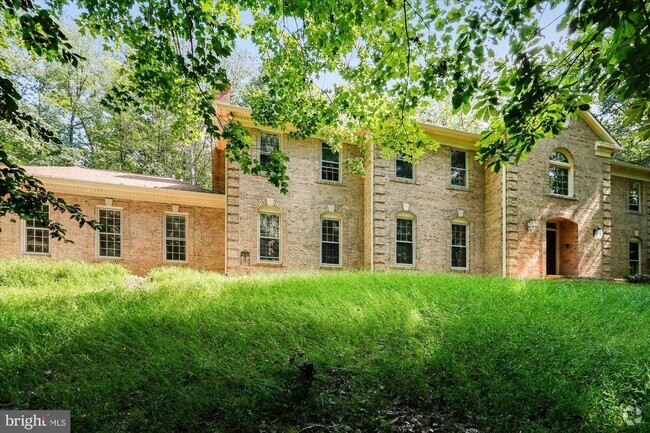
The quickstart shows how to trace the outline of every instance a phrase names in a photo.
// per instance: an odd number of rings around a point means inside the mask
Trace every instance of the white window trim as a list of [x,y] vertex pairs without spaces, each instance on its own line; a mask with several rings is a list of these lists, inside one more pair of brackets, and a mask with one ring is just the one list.
[[[320,234],[319,243],[320,249],[319,254],[320,254],[319,258],[320,266],[330,268],[341,268],[343,259],[342,254],[342,220],[339,218],[331,216],[322,216],[320,219]],[[338,241],[339,251],[339,264],[322,263],[323,243],[323,233],[322,229],[324,220],[335,221],[339,222],[339,231],[338,233],[339,237]],[[326,243],[332,243],[331,241]]]
[[262,149],[261,142],[261,138],[262,134],[276,135],[279,137],[278,144],[278,150],[283,151],[283,134],[279,132],[270,130],[258,130],[257,137],[256,136],[257,153],[256,157],[257,161],[261,162]]
[[[548,167],[546,175],[547,181],[547,189],[550,195],[556,197],[570,198],[574,197],[574,162],[572,157],[569,152],[562,148],[557,148],[552,150],[551,154],[555,152],[561,153],[566,157],[569,162],[567,163],[555,161],[551,161],[549,154],[548,163]],[[568,194],[566,195],[554,193],[550,191],[550,167],[553,166],[568,169]]]
[[413,161],[406,161],[404,162],[409,162],[411,164],[412,168],[412,177],[408,178],[406,177],[402,177],[397,175],[397,162],[398,160],[405,161],[402,159],[399,159],[399,155],[396,155],[394,159],[393,160],[393,176],[395,180],[406,182],[415,182],[417,174],[416,171],[416,164],[413,163]]
[[[642,193],[642,184],[640,181],[636,180],[629,180],[628,182],[627,197],[627,209],[629,212],[636,213],[641,213]],[[630,208],[630,194],[632,190],[631,187],[634,182],[638,185],[638,195],[639,201],[637,210],[634,210]]]
[[[29,252],[26,250],[27,246],[27,229],[26,220],[21,220],[21,248],[22,254],[32,256],[37,256],[46,257],[51,256],[51,246],[52,246],[50,234],[48,228],[48,253]],[[48,219],[52,218],[51,217],[51,205],[48,204]]]
[[120,257],[109,256],[100,256],[100,231],[95,229],[95,258],[101,260],[121,260],[123,256],[123,250],[124,246],[123,241],[124,236],[123,233],[123,207],[101,206],[96,206],[96,220],[99,221],[99,216],[100,210],[114,210],[120,212]]
[[339,150],[340,151],[335,153],[338,155],[338,181],[327,180],[323,178],[323,145],[327,143],[321,141],[319,152],[320,152],[319,165],[319,181],[328,183],[337,184],[342,183],[342,160],[341,153],[343,149]]
[[629,250],[630,244],[635,243],[637,244],[638,252],[638,273],[635,275],[641,275],[643,274],[642,263],[643,263],[642,256],[642,244],[640,240],[636,238],[635,238],[628,240],[628,268],[629,270],[630,265],[633,261],[630,257]]
[[[163,239],[162,250],[163,262],[168,263],[188,263],[189,249],[189,213],[169,212],[163,212],[162,231]],[[166,242],[168,239],[166,233],[166,220],[167,216],[183,216],[185,219],[185,243],[186,241],[185,250],[185,260],[168,260],[167,257]]]
[[[403,215],[397,215],[394,220],[395,224],[395,232],[394,239],[395,243],[394,252],[394,263],[396,266],[414,268],[416,261],[416,233],[417,227],[416,222],[416,218],[411,216]],[[400,263],[397,261],[398,257],[397,250],[398,243],[409,243],[406,241],[397,241],[398,230],[397,223],[400,219],[404,220],[408,220],[412,221],[412,239],[411,243],[412,253],[412,263]]]
[[455,266],[451,265],[451,269],[455,271],[468,271],[470,266],[470,255],[469,228],[469,224],[465,222],[452,222],[450,229],[451,237],[451,252],[452,253],[451,260],[453,264],[453,247],[464,247],[462,246],[453,244],[453,226],[456,225],[465,227],[465,235],[466,245],[464,246],[465,250],[466,257],[465,258],[466,266],[462,267]]
[[[282,264],[283,231],[282,229],[283,217],[281,212],[273,210],[258,210],[257,215],[257,262],[261,264],[267,264],[278,265]],[[279,255],[278,260],[263,260],[261,257],[261,233],[260,229],[261,215],[264,214],[269,214],[278,215],[279,219],[279,235],[278,239],[280,243],[279,248]]]
[[[449,184],[451,188],[461,190],[469,190],[469,174],[470,176],[469,163],[468,152],[465,150],[454,148],[450,148],[449,157]],[[465,185],[461,186],[462,185],[455,185],[452,183],[451,176],[452,169],[456,168],[452,166],[452,152],[463,152],[465,156]]]

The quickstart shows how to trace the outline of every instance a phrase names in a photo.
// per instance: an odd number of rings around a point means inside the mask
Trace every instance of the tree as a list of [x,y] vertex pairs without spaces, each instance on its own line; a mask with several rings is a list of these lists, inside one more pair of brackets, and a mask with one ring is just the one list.
[[[344,140],[356,142],[363,150],[377,144],[389,154],[402,153],[413,159],[438,147],[420,128],[415,117],[425,102],[451,99],[453,111],[472,109],[488,126],[480,141],[479,159],[496,170],[532,150],[537,140],[560,132],[566,118],[588,108],[594,98],[603,99],[607,94],[630,104],[625,119],[640,123],[639,135],[650,137],[650,74],[637,72],[649,69],[650,3],[645,0],[550,0],[544,1],[498,0],[449,2],[442,0],[383,0],[255,1],[119,0],[109,3],[92,0],[77,0],[82,12],[78,22],[82,29],[105,39],[107,48],[125,47],[127,64],[122,82],[115,86],[104,102],[118,112],[128,106],[140,110],[155,102],[165,107],[187,93],[196,116],[202,120],[209,135],[228,139],[227,158],[238,162],[245,172],[265,172],[272,183],[287,192],[286,156],[279,151],[264,165],[250,157],[251,139],[239,123],[215,118],[212,96],[228,86],[228,77],[222,61],[231,54],[236,37],[248,32],[261,53],[262,71],[258,88],[248,99],[257,122],[282,128],[291,123],[293,136],[324,135],[335,148]],[[5,17],[14,37],[19,38],[30,53],[76,66],[81,62],[55,20],[66,0],[48,0],[42,8],[23,0],[4,0]],[[0,116],[14,125],[52,140],[54,135],[16,105],[20,96],[11,80],[0,79],[3,100]],[[239,24],[239,12],[249,9],[254,21],[248,28]],[[330,85],[320,89],[315,83],[323,76],[336,77]],[[555,27],[561,40],[544,40]]]
[[650,139],[643,139],[639,132],[643,125],[633,120],[629,121],[625,113],[630,109],[630,103],[626,102],[619,102],[612,96],[606,98],[598,107],[598,117],[601,122],[623,147],[623,151],[614,157],[622,161],[650,167]]

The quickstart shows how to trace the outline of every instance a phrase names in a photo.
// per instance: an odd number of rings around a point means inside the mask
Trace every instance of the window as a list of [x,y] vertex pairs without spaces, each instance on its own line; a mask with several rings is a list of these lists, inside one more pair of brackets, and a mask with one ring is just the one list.
[[452,230],[451,235],[452,239],[451,256],[452,254],[451,265],[453,269],[468,269],[467,262],[467,225],[463,224],[452,224]]
[[101,258],[121,258],[121,210],[115,209],[104,209],[100,208],[98,212],[99,214],[98,220],[102,227],[97,231],[98,241],[98,256]]
[[165,261],[179,262],[183,262],[187,261],[187,218],[185,215],[167,214],[165,216]]
[[413,219],[397,218],[396,231],[396,263],[398,264],[413,265],[414,253],[414,246]]
[[[25,221],[24,228],[25,229],[24,236],[25,241],[24,252],[30,254],[41,254],[45,255],[50,253],[50,234],[47,222],[36,218],[32,218]],[[43,216],[49,218],[49,205],[44,205],[42,209]]]
[[629,181],[628,198],[628,210],[632,212],[640,212],[640,182],[636,181]]
[[568,154],[561,150],[556,150],[551,153],[549,164],[549,191],[551,194],[569,197],[573,195],[573,166],[569,157]]
[[340,157],[339,152],[334,151],[327,143],[322,143],[321,152],[321,180],[325,181],[338,182],[340,181]]
[[640,242],[637,240],[633,240],[629,242],[629,275],[637,275],[641,273],[640,248]]
[[271,161],[271,153],[275,150],[279,150],[280,144],[280,136],[276,134],[261,132],[260,135],[260,142],[259,163],[265,164]]
[[458,187],[467,188],[468,179],[467,178],[467,163],[466,152],[461,151],[452,149],[451,152],[451,185]]
[[280,215],[272,213],[259,213],[259,261],[264,262],[280,262]]
[[340,266],[340,220],[322,218],[321,221],[321,265],[330,266]]
[[403,154],[397,154],[395,161],[395,177],[399,179],[403,179],[412,180],[413,178],[413,166],[411,162],[405,160]]

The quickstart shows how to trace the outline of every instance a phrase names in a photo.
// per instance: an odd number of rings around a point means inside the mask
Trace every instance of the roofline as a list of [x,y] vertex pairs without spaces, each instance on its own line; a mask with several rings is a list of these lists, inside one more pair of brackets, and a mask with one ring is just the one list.
[[615,176],[622,177],[650,182],[650,167],[643,166],[619,161],[611,161],[611,175]]
[[605,142],[612,145],[616,146],[619,150],[623,150],[619,142],[613,137],[596,117],[589,111],[580,111],[581,115],[586,122],[599,137]]
[[[443,145],[454,147],[458,147],[470,150],[474,149],[482,136],[479,134],[467,132],[441,126],[418,122],[424,132],[428,134],[437,141]],[[580,113],[587,124],[598,136],[602,141],[596,141],[596,153],[602,156],[609,156],[623,149],[617,141],[606,129],[590,111],[581,111]],[[252,109],[234,105],[217,103],[219,109],[230,112],[236,117],[240,117],[242,121],[250,126],[259,126],[251,118]],[[288,130],[295,130],[291,125]],[[275,132],[284,132],[279,130],[275,130]]]
[[[424,132],[428,134],[442,145],[471,149],[475,148],[478,141],[481,137],[481,134],[472,133],[426,123],[418,122]],[[234,117],[239,117],[238,121],[242,121],[250,126],[259,126],[251,118],[252,110],[249,108],[226,104],[218,103],[218,109],[232,113]],[[288,131],[294,131],[297,129],[289,125]],[[273,128],[267,128],[276,132],[284,132]],[[313,137],[316,138],[323,138],[321,137]]]
[[118,199],[159,203],[165,203],[197,207],[218,208],[225,209],[225,195],[217,193],[177,190],[126,185],[120,185],[98,182],[64,179],[58,177],[40,176],[36,175],[35,177],[41,181],[47,190],[57,193]]

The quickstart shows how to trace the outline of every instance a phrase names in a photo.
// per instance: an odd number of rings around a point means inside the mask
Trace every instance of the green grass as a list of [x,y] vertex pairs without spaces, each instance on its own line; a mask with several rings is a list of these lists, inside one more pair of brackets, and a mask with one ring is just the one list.
[[[417,273],[327,273],[319,275],[232,278],[182,269],[158,269],[137,285],[121,266],[13,260],[0,262],[0,409],[71,409],[74,432],[180,432],[253,431],[402,431],[407,421],[440,424],[445,431],[460,431],[461,426],[478,428],[482,432],[589,432],[650,431],[650,286],[594,281],[531,281]],[[629,429],[621,416],[629,404],[643,408],[645,421]],[[313,363],[315,374],[311,377],[304,361]]]

